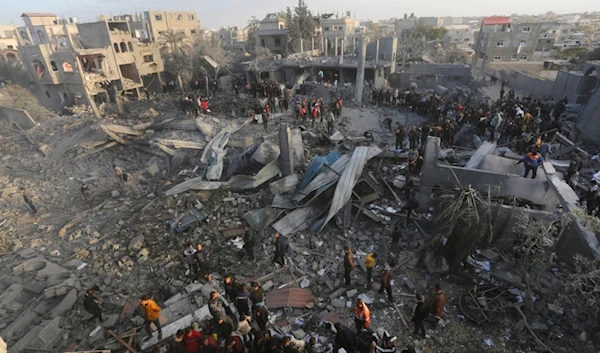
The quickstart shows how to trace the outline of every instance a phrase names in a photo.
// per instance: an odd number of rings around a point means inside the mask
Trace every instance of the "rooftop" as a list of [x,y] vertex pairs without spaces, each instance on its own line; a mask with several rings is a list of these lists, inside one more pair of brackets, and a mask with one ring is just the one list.
[[55,14],[51,13],[24,13],[20,16],[23,17],[57,17]]
[[491,17],[484,17],[482,21],[483,25],[503,25],[510,24],[511,22],[511,18],[509,17],[498,16],[495,16]]

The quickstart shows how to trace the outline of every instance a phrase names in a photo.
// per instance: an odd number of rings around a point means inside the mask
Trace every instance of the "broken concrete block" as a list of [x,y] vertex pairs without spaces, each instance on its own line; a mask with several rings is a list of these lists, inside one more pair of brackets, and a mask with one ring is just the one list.
[[119,314],[111,314],[107,315],[103,315],[104,321],[100,322],[100,327],[105,328],[115,327],[118,323],[120,319]]
[[340,287],[329,295],[329,298],[332,299],[340,297],[342,294],[346,292],[346,288],[344,287]]
[[[26,334],[15,344],[11,347],[11,351],[18,352],[22,352],[29,344],[39,333],[42,329],[42,327],[40,326],[35,326],[31,328],[30,328]],[[2,351],[0,348],[0,352]]]
[[336,308],[344,308],[346,305],[346,301],[343,299],[336,298],[331,300],[331,305]]
[[60,325],[60,317],[56,317],[45,326],[44,327],[30,344],[30,348],[37,348],[41,349],[52,350],[55,346],[62,338],[62,332],[63,330]]
[[140,234],[131,239],[129,243],[128,248],[131,251],[136,251],[141,249],[143,245],[144,241],[144,236]]
[[75,280],[71,278],[70,278],[57,285],[47,288],[44,292],[44,294],[46,298],[50,298],[67,294],[71,288],[75,287]]
[[14,312],[20,309],[21,305],[16,302],[23,292],[24,290],[23,286],[16,284],[11,284],[0,296],[0,310],[6,310],[10,312]]
[[301,340],[306,336],[306,332],[305,331],[301,329],[298,329],[291,332],[291,333],[296,339]]
[[271,289],[274,285],[272,281],[270,280],[265,283],[261,285],[264,291],[267,291]]
[[84,263],[83,262],[81,259],[72,259],[62,265],[65,268],[71,270],[75,270]]
[[88,337],[88,342],[90,346],[95,346],[95,344],[105,337],[105,333],[104,329],[100,326],[97,326],[93,331],[91,331]]
[[38,314],[43,316],[44,315],[48,312],[49,308],[49,305],[47,301],[43,301],[36,305],[36,307],[32,310]]
[[138,256],[137,261],[139,262],[143,262],[148,260],[149,250],[146,248],[142,248],[144,249],[141,249],[137,256]]
[[351,290],[350,290],[346,292],[346,296],[349,298],[351,298],[358,294],[358,290],[357,289],[353,289]]
[[77,300],[77,292],[75,289],[71,289],[68,294],[64,297],[60,303],[53,308],[50,314],[51,319],[52,318],[56,318],[63,314],[65,312],[71,309]]
[[[180,293],[178,293],[176,294],[165,301],[163,303],[165,307],[171,306],[171,305],[176,303],[188,297]],[[185,288],[187,292],[187,288],[193,285],[193,284]]]
[[120,196],[120,192],[117,190],[112,190],[111,193],[111,197],[118,198]]
[[2,337],[8,340],[14,337],[17,337],[25,333],[29,327],[38,316],[38,314],[32,311],[28,311],[18,316],[18,318],[10,324],[7,328],[2,331]]
[[205,284],[199,283],[193,283],[185,287],[185,291],[189,294],[193,292],[195,292],[201,290],[204,285]]
[[148,167],[147,167],[146,171],[152,176],[153,176],[160,172],[160,169],[157,163],[155,162]]

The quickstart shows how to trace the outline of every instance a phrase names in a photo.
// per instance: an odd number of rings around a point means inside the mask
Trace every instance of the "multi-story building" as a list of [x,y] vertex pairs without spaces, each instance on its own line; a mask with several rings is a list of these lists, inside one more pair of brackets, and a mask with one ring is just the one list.
[[470,51],[474,45],[475,39],[475,35],[476,27],[472,26],[468,24],[463,24],[459,25],[446,25],[444,26],[448,31],[442,40],[444,47],[449,48],[447,47],[455,46],[455,47],[466,51]]
[[[159,11],[146,11],[142,13],[138,13],[119,15],[108,18],[109,22],[128,22],[131,30],[134,37],[142,41],[150,41],[154,42],[159,40],[161,34],[169,30],[176,32],[181,31],[186,34],[190,38],[198,33],[200,29],[200,22],[196,12]],[[101,16],[100,21],[105,19]]]
[[346,51],[348,51],[355,46],[354,42],[356,37],[356,28],[359,27],[359,21],[351,17],[349,10],[344,17],[339,17],[335,14],[325,14],[321,16],[320,25],[327,50],[330,52],[337,50],[338,52],[333,55],[340,55],[342,48],[342,40]]
[[286,50],[285,37],[288,31],[286,25],[285,20],[276,13],[268,13],[264,19],[259,22],[259,27],[255,32],[256,46],[268,48],[272,53],[282,53]]
[[17,48],[18,44],[15,32],[17,26],[11,25],[0,25],[0,60],[10,61],[14,61],[19,60],[19,56]]
[[488,68],[490,62],[523,61],[527,61],[540,60],[553,54],[554,38],[541,36],[556,23],[544,22],[534,22],[512,23],[511,17],[487,17],[482,20],[479,31],[475,34],[476,40],[475,49],[474,64],[477,68],[484,69]]
[[218,32],[218,37],[224,47],[229,48],[233,48],[238,47],[245,46],[248,40],[248,30],[249,29],[235,26],[231,27],[222,27]]
[[137,97],[142,96],[144,87],[156,91],[161,91],[160,74],[164,68],[158,46],[154,44],[141,44],[132,34],[128,22],[104,21],[78,24],[61,21],[53,14],[36,14],[26,13],[22,15],[26,26],[18,28],[19,50],[25,68],[28,69],[36,83],[42,103],[57,109],[76,103],[86,103],[88,97],[98,102],[114,100],[116,94]]

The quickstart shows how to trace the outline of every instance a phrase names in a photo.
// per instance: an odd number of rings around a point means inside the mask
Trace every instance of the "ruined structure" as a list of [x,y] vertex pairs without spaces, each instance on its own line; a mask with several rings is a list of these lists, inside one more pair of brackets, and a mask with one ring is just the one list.
[[25,66],[36,83],[41,100],[46,105],[61,109],[66,105],[85,103],[91,98],[98,102],[114,100],[115,95],[124,95],[136,98],[142,95],[144,88],[160,91],[160,73],[164,69],[158,46],[154,44],[142,44],[133,37],[128,22],[103,21],[79,24],[62,22],[54,14],[38,14],[24,13],[22,16],[26,25],[17,29],[20,43],[19,49]]
[[286,24],[284,19],[280,17],[275,13],[269,13],[259,24],[259,28],[255,31],[256,47],[264,47],[275,53],[282,53],[285,49],[285,36],[287,32]]

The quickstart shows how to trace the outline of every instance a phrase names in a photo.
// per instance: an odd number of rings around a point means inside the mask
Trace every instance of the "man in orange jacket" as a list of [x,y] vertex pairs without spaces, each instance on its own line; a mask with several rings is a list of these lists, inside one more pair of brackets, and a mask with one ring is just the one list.
[[362,299],[358,299],[354,308],[356,329],[360,333],[364,329],[368,329],[370,322],[370,311],[366,304],[364,303]]
[[153,337],[152,336],[151,324],[154,323],[157,328],[158,332],[158,341],[162,340],[162,329],[159,318],[159,314],[162,309],[157,305],[155,301],[151,300],[147,295],[142,296],[140,305],[141,305],[144,311],[144,317],[145,321],[144,323],[145,329],[148,334],[147,340]]

